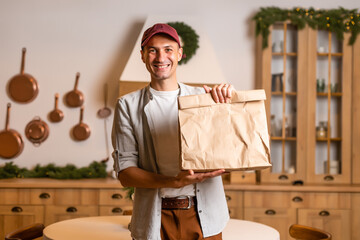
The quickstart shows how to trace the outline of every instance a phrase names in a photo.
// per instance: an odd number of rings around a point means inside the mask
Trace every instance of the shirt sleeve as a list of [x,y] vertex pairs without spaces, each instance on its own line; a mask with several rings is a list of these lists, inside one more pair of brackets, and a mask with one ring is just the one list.
[[114,150],[112,155],[114,162],[114,171],[117,173],[129,167],[138,167],[138,146],[134,132],[133,126],[131,123],[131,118],[129,114],[129,107],[124,99],[120,98],[117,103],[115,109],[114,114],[114,118],[112,130],[112,143]]

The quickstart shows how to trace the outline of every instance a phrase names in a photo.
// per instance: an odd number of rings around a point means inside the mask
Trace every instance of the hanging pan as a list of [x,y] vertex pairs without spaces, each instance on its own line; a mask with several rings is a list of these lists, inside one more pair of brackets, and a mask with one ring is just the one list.
[[39,146],[40,144],[46,140],[49,134],[49,129],[47,123],[41,120],[40,117],[35,117],[33,120],[28,123],[25,129],[25,134],[28,140],[34,144],[35,146]]
[[81,91],[77,90],[80,74],[79,71],[76,75],[76,78],[74,88],[72,91],[68,92],[65,96],[65,100],[66,104],[70,107],[79,107],[83,105],[84,99],[83,93]]
[[1,158],[10,159],[18,156],[22,151],[24,147],[24,143],[21,136],[17,131],[10,129],[9,128],[9,121],[11,104],[9,102],[7,106],[7,110],[6,121],[5,130],[1,131],[0,134],[0,156]]
[[64,115],[63,112],[59,109],[58,108],[58,103],[59,95],[57,92],[55,95],[55,106],[54,110],[50,112],[48,116],[50,121],[53,122],[59,122],[63,119]]
[[8,91],[10,98],[16,102],[22,103],[26,103],[30,102],[34,100],[38,94],[38,90],[39,91],[37,82],[34,77],[29,74],[25,73],[24,74],[25,60],[26,48],[22,48],[22,56],[21,69],[20,74],[18,74],[13,77],[9,80],[8,87]]
[[107,102],[108,88],[106,83],[104,86],[104,107],[100,109],[99,109],[97,113],[100,118],[106,118],[110,116],[111,114],[111,109],[107,107]]
[[74,126],[72,130],[72,134],[75,140],[80,141],[86,140],[90,135],[91,132],[89,127],[87,124],[83,123],[83,117],[84,107],[81,107],[80,112],[80,121],[78,124]]

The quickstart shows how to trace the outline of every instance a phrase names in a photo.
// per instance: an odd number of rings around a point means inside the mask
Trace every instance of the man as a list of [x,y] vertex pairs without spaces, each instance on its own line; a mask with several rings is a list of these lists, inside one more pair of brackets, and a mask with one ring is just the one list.
[[177,100],[178,96],[198,94],[210,92],[216,102],[226,103],[231,97],[232,85],[222,84],[211,89],[205,85],[204,88],[195,88],[177,82],[176,73],[177,66],[182,57],[183,50],[176,30],[165,24],[156,24],[143,33],[141,48],[141,58],[150,74],[151,78],[150,85],[142,89],[126,95],[119,99],[116,106],[112,136],[114,165],[114,169],[118,174],[118,178],[123,186],[135,187],[135,194],[132,219],[130,227],[132,237],[137,240],[148,239],[171,239],[178,240],[207,239],[212,240],[221,239],[221,233],[229,218],[228,211],[221,176],[224,170],[218,170],[207,173],[195,173],[191,170],[187,171],[180,171],[179,162],[178,109]]

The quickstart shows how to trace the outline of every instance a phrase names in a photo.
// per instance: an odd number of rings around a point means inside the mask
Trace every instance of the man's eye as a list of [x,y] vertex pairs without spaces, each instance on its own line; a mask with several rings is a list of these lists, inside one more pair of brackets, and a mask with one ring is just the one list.
[[155,49],[149,49],[148,51],[151,53],[155,53],[156,52]]
[[170,48],[164,50],[167,52],[172,52],[172,49]]

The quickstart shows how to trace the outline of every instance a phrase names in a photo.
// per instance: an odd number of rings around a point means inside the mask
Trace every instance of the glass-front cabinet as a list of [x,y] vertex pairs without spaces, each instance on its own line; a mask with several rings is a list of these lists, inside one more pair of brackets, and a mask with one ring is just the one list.
[[287,183],[318,182],[331,183],[350,183],[351,135],[351,85],[352,59],[351,46],[347,45],[348,39],[347,34],[344,40],[337,39],[335,35],[328,31],[314,30],[308,27],[299,30],[293,25],[287,22],[273,24],[270,30],[270,35],[268,40],[269,46],[263,49],[261,36],[257,40],[257,66],[256,70],[257,88],[264,88],[267,96],[266,107],[271,145],[271,156],[272,168],[261,171],[261,182]]
[[345,35],[344,41],[339,39],[332,32],[321,30],[316,30],[309,29],[309,47],[310,49],[309,64],[311,68],[309,79],[310,83],[309,88],[309,100],[315,104],[309,104],[309,109],[308,114],[315,114],[309,120],[309,139],[308,148],[309,154],[308,171],[308,182],[325,182],[350,183],[351,179],[351,171],[350,167],[351,159],[351,126],[352,60],[352,47],[348,45],[348,39],[349,35]]

